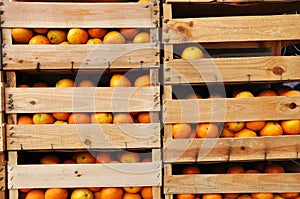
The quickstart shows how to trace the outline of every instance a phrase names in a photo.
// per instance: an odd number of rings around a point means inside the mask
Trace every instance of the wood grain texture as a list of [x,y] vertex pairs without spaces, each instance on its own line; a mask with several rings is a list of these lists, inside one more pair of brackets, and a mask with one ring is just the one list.
[[31,188],[67,187],[65,188],[76,187],[113,187],[136,186],[161,186],[162,177],[161,172],[161,162],[151,162],[147,163],[124,163],[102,164],[79,164],[35,165],[8,165],[8,189]]
[[[262,2],[262,0],[166,0],[165,3],[216,3],[214,2],[223,3],[253,3]],[[298,0],[263,0],[263,2],[269,2],[267,3],[278,2],[293,2]]]
[[298,192],[300,189],[300,174],[283,173],[278,173],[274,174],[208,174],[186,175],[182,175],[164,176],[164,194],[189,193],[240,193],[271,192],[275,193],[280,192]]
[[110,28],[122,27],[150,28],[156,28],[159,17],[159,13],[154,14],[156,9],[158,11],[158,6],[151,3],[83,3],[49,2],[51,3],[43,2],[4,2],[4,5],[0,8],[3,13],[1,19],[3,22],[2,27],[7,28],[18,27],[39,28],[37,27],[60,28],[70,28],[74,27],[89,28],[95,27]]
[[69,149],[102,148],[147,148],[160,148],[160,123],[152,123],[150,124],[76,124],[67,124],[57,125],[53,124],[37,125],[7,125],[6,129],[7,135],[7,150],[24,150],[47,149]]
[[178,43],[201,42],[220,42],[251,41],[257,41],[296,40],[300,39],[300,15],[290,14],[292,15],[282,15],[260,16],[241,16],[219,17],[197,18],[170,19],[163,24],[163,29],[167,29],[169,31],[163,31],[162,38],[162,42],[170,44]]
[[[163,105],[163,123],[195,123],[235,121],[246,121],[269,120],[278,120],[299,119],[300,101],[300,97],[292,97],[276,96],[274,97],[264,97],[242,98],[221,98],[203,99],[181,100],[164,100]],[[296,105],[295,109],[292,105]]]
[[284,136],[271,136],[265,137],[243,138],[209,138],[203,139],[199,138],[193,139],[175,139],[169,138],[164,140],[163,145],[163,152],[164,162],[169,163],[206,162],[217,162],[240,161],[254,161],[273,160],[296,159],[299,157],[300,151],[300,136],[292,136],[286,135]]
[[300,61],[300,56],[270,56],[266,57],[223,58],[208,58],[189,60],[177,59],[173,59],[164,63],[164,83],[167,84],[201,83],[218,82],[244,82],[267,81],[277,81],[286,80],[291,81],[300,79],[299,69]]
[[5,88],[6,113],[29,113],[52,112],[131,112],[154,111],[160,111],[160,99],[155,96],[159,96],[160,91],[158,86],[154,86],[150,87],[117,87],[113,88],[109,87],[71,88]]

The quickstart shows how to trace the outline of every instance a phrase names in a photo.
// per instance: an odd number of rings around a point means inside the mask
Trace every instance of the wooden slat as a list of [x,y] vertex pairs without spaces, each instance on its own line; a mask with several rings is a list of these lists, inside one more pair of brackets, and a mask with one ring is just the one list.
[[281,192],[279,193],[288,192],[300,192],[300,174],[277,173],[275,174],[209,174],[187,175],[182,175],[164,176],[164,194],[189,193],[243,193],[276,192]]
[[[214,2],[223,3],[258,3],[256,2],[260,3],[263,1],[261,0],[167,0],[164,2],[169,3],[216,3]],[[281,2],[293,2],[298,0],[263,0],[264,3]]]
[[159,49],[157,45],[153,43],[148,44],[112,44],[90,45],[37,45],[33,46],[29,45],[5,45],[3,49],[4,57],[3,56],[4,70],[21,70],[36,69],[38,64],[40,69],[87,69],[100,68],[107,69],[142,68],[159,68]]
[[281,15],[259,16],[249,16],[227,17],[190,18],[165,20],[166,23],[163,23],[163,29],[169,29],[169,31],[163,31],[162,40],[165,43],[171,44],[175,43],[198,42],[224,42],[247,41],[265,41],[288,40],[300,40],[300,16],[296,14],[292,14],[290,15]]
[[76,88],[6,88],[5,93],[6,113],[28,113],[51,112],[127,112],[157,111],[161,108],[159,107],[160,99],[156,97],[159,93],[159,87],[153,87],[120,87],[116,88],[104,87]]
[[233,121],[246,121],[269,120],[278,120],[299,119],[300,101],[300,97],[292,97],[276,96],[274,97],[264,97],[242,98],[224,98],[202,99],[176,100],[164,100],[164,104],[163,119],[164,123],[196,123]]
[[181,163],[192,162],[211,162],[244,161],[267,160],[298,159],[300,154],[300,136],[290,136],[286,135],[277,137],[275,136],[248,138],[213,138],[199,139],[201,138],[193,139],[174,139],[170,138],[164,141],[164,151],[163,155],[165,163],[172,163],[177,162]]
[[54,125],[56,124],[44,125],[7,125],[6,132],[7,130],[7,150],[24,150],[47,149],[72,149],[76,148],[80,149],[91,148],[160,148],[160,127],[159,123],[152,123],[150,124],[118,124],[120,125],[112,124],[80,124],[74,125],[68,124]]
[[300,65],[300,56],[269,56],[267,57],[229,58],[208,58],[189,60],[175,59],[165,62],[164,67],[164,83],[167,84],[194,83],[223,82],[249,82],[262,81],[299,80],[300,78],[299,70],[298,66]]
[[65,188],[76,187],[113,187],[136,186],[161,186],[161,162],[152,162],[150,163],[123,163],[101,164],[66,164],[46,165],[48,164],[40,165],[12,165],[8,166],[8,180],[9,178],[8,187],[9,189],[32,188],[67,187]]
[[36,28],[40,27],[55,28],[68,28],[77,27],[86,28],[99,27],[108,28],[125,27],[148,28],[156,28],[156,23],[159,18],[159,14],[154,15],[154,10],[158,9],[158,6],[154,6],[153,3],[142,3],[144,4],[136,3],[90,3],[69,3],[61,2],[57,3],[53,2],[48,3],[46,2],[4,2],[4,5],[0,8],[3,12],[1,19],[3,22],[2,27],[21,27]]

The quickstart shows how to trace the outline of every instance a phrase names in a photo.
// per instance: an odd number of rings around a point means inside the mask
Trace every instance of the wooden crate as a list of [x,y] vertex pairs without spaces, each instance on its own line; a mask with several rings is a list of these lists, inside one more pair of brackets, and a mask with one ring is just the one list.
[[[57,88],[53,87],[41,88],[16,88],[17,77],[16,72],[7,72],[7,86],[5,89],[5,112],[7,115],[7,123],[5,127],[7,139],[7,150],[57,149],[104,148],[160,148],[160,109],[160,88],[158,84],[158,72],[155,68],[149,71],[151,79],[151,86],[147,87],[94,87]],[[101,112],[109,112],[113,113],[122,112],[150,112],[150,123],[116,124],[47,124],[39,125],[35,124],[17,125],[17,118],[19,114],[32,113],[48,113],[59,112],[84,112],[88,113]],[[50,104],[49,100],[55,102]]]
[[[18,158],[20,151],[12,151],[8,152],[8,179],[9,199],[17,199],[21,197],[17,189],[28,188],[35,188],[39,189],[56,187],[59,188],[74,188],[97,187],[115,187],[138,186],[153,186],[153,199],[159,199],[161,195],[160,187],[162,183],[162,169],[160,153],[160,149],[152,149],[151,152],[152,158],[152,162],[126,163],[87,164],[20,164]],[[63,151],[58,152],[63,154]]]
[[[290,12],[300,6],[298,2],[270,4],[256,4],[248,6],[234,7],[225,4],[185,3],[181,1],[182,3],[172,3],[163,5],[162,41],[164,45],[164,75],[163,80],[164,84],[199,83],[222,82],[229,82],[233,83],[267,81],[294,81],[299,80],[299,76],[297,72],[297,67],[300,62],[299,56],[280,56],[282,47],[299,43],[300,37],[300,33],[299,15],[295,14],[281,14]],[[185,46],[196,44],[209,54],[210,49],[228,50],[238,49],[227,56],[221,53],[220,56],[211,54],[202,59],[184,60],[180,58],[181,53]],[[241,54],[242,49],[246,52]],[[266,8],[270,5],[270,9]]]
[[[158,33],[159,19],[159,7],[157,2],[143,3],[92,3],[32,2],[4,2],[0,8],[2,12],[1,20],[3,21],[2,27],[3,41],[3,70],[9,70],[40,69],[62,69],[121,68],[159,68],[160,53]],[[11,36],[11,29],[16,27],[31,28],[96,28],[138,28],[150,30],[151,39],[150,43],[138,44],[128,44],[78,45],[14,45]]]

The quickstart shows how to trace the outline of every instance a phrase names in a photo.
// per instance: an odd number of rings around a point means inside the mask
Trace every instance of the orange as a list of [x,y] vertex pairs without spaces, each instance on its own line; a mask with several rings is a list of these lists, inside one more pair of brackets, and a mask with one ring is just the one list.
[[123,197],[123,189],[119,187],[105,187],[100,190],[100,198],[103,199],[122,199]]
[[53,116],[51,115],[53,114],[45,113],[37,113],[33,115],[33,123],[36,124],[53,124],[55,120]]
[[108,163],[112,161],[112,158],[110,154],[108,153],[99,153],[98,155],[97,153],[96,159],[96,163]]
[[47,28],[33,28],[33,31],[38,34],[43,34],[47,33],[49,29]]
[[88,189],[94,192],[99,192],[101,189],[101,187],[89,187]]
[[46,36],[42,35],[37,35],[33,36],[29,41],[30,46],[31,45],[40,44],[50,44],[50,42],[48,38]]
[[73,113],[69,116],[68,121],[68,123],[71,124],[86,124],[91,123],[91,118],[89,114],[85,113]]
[[148,112],[142,112],[138,114],[137,117],[139,123],[150,123],[150,113]]
[[150,34],[147,32],[142,32],[138,33],[135,37],[134,36],[133,43],[137,44],[138,43],[150,43]]
[[105,28],[88,28],[88,30],[87,30],[90,37],[92,38],[96,38],[100,39],[107,33],[107,29]]
[[246,123],[245,121],[245,126],[246,128],[254,131],[258,131],[262,129],[264,127],[265,123],[265,121],[247,121]]
[[277,92],[271,89],[264,89],[260,91],[257,96],[259,97],[264,96],[277,96]]
[[124,152],[120,155],[119,160],[122,163],[132,163],[141,162],[141,158],[139,154],[137,153],[126,151]]
[[194,194],[177,194],[176,197],[178,199],[195,199],[196,195]]
[[296,90],[291,90],[289,91],[288,91],[282,94],[282,96],[300,96],[300,91]]
[[245,173],[245,168],[244,170],[243,166],[239,165],[231,165],[233,166],[229,166],[227,169],[227,173],[229,174],[244,173]]
[[72,159],[68,159],[64,161],[63,160],[63,164],[76,164],[76,161]]
[[274,194],[272,193],[251,193],[252,198],[255,199],[273,199],[274,198]]
[[214,193],[210,194],[204,194],[202,195],[202,199],[222,199],[222,194]]
[[202,99],[202,96],[200,94],[192,93],[190,94],[189,94],[184,98],[187,99]]
[[239,93],[238,91],[234,97],[235,98],[245,98],[254,97],[254,95],[249,91],[240,91]]
[[60,162],[60,160],[58,156],[57,155],[49,154],[44,156],[40,159],[40,163],[43,164],[59,164]]
[[29,88],[29,85],[25,84],[21,84],[16,87],[20,88]]
[[55,86],[58,88],[59,87],[74,87],[75,85],[74,80],[67,78],[62,78],[64,79],[59,79],[61,80],[57,81]]
[[90,38],[92,39],[87,39],[89,40],[85,43],[88,44],[103,44],[103,41],[101,39],[95,38]]
[[125,192],[123,196],[123,199],[142,199],[140,194],[136,193],[131,193]]
[[288,135],[295,135],[300,134],[300,121],[299,119],[295,119],[293,120],[289,120],[281,121],[280,124],[282,128],[284,133]]
[[67,40],[67,32],[66,34],[65,30],[61,29],[50,29],[47,33],[47,37],[49,40],[51,44],[59,44]]
[[48,83],[47,82],[39,81],[37,82],[36,82],[31,86],[34,87],[48,87]]
[[108,124],[113,122],[113,117],[111,113],[102,112],[99,112],[91,114],[91,123],[104,124]]
[[68,190],[65,188],[48,188],[45,192],[45,199],[67,199],[68,195]]
[[139,33],[139,29],[135,28],[120,28],[120,30],[119,30],[122,35],[127,39],[130,40],[134,39],[135,36]]
[[179,123],[177,124],[173,124],[172,127],[172,132],[173,138],[185,138],[189,137],[190,133],[191,135],[192,129],[192,128],[190,124],[183,123]]
[[196,130],[197,136],[200,138],[213,138],[218,137],[219,133],[218,126],[216,124],[208,123],[201,123],[197,125]]
[[[275,194],[274,197],[274,199],[285,199],[285,198],[277,194]],[[295,198],[294,197],[294,199],[295,199]]]
[[195,46],[191,46],[184,48],[184,49],[181,54],[181,58],[184,59],[193,59],[202,58],[204,57],[204,53],[203,52],[199,47]]
[[273,122],[269,121],[270,122],[266,122],[265,126],[259,131],[259,134],[262,136],[279,136],[283,134],[283,130],[281,126],[278,122],[272,121]]
[[230,199],[234,199],[239,198],[237,197],[241,194],[237,193],[225,193],[223,194],[224,198]]
[[266,173],[285,173],[285,171],[283,167],[281,165],[273,163],[273,164],[267,166],[264,171]]
[[96,85],[94,84],[95,83],[89,80],[83,80],[79,82],[78,87],[96,87]]
[[70,113],[60,112],[56,112],[58,113],[52,113],[53,117],[58,120],[65,121],[63,120],[68,120],[68,119],[70,115]]
[[26,115],[18,117],[17,122],[17,124],[33,124],[33,120],[32,117],[28,116],[24,116]]
[[297,192],[291,192],[287,193],[279,193],[280,195],[281,196],[287,199],[294,198],[298,197],[299,195],[299,193]]
[[152,199],[153,197],[152,187],[150,186],[145,186],[147,187],[142,187],[141,192],[140,193],[143,199]]
[[245,124],[244,122],[225,122],[224,125],[225,128],[233,132],[235,132],[239,131],[243,129]]
[[124,44],[126,43],[126,39],[124,37],[120,32],[116,31],[111,31],[107,33],[103,38],[103,43],[106,44]]
[[25,199],[45,199],[45,192],[42,190],[38,189],[34,189],[34,190],[29,191],[26,196]]
[[111,77],[110,82],[110,87],[131,87],[132,85],[128,78],[126,76],[119,74],[115,74]]
[[68,122],[66,121],[57,120],[53,123],[56,124],[68,124]]
[[134,186],[136,187],[123,187],[124,190],[129,193],[137,193],[143,188],[139,186]]
[[30,40],[34,35],[34,33],[32,29],[24,28],[12,28],[12,36],[13,40],[17,43],[20,43],[25,44],[29,42]]
[[67,34],[67,41],[71,44],[86,44],[88,40],[88,38],[89,36],[87,31],[83,29],[79,28],[73,28],[69,29],[69,30]]
[[142,75],[144,76],[140,76],[135,80],[134,85],[135,87],[139,87],[150,86],[150,75]]
[[113,118],[113,124],[121,124],[134,123],[133,117],[128,113],[118,113],[114,115]]
[[255,131],[245,128],[239,131],[234,134],[234,137],[238,138],[253,137],[257,137],[257,135]]
[[87,188],[77,188],[76,189],[75,188],[71,194],[71,195],[70,199],[93,199],[94,197],[94,195],[92,191]]
[[250,195],[244,194],[242,195],[241,195],[236,199],[253,199]]
[[221,138],[229,138],[234,137],[234,132],[231,131],[225,128],[223,128],[220,135]]
[[32,190],[34,189],[31,188],[22,188],[18,190],[22,193],[27,193],[31,191]]
[[283,94],[289,91],[293,90],[293,88],[289,86],[285,85],[280,86],[278,89],[277,87],[277,92],[279,96],[285,95]]
[[244,172],[246,173],[259,173],[259,171],[254,169],[250,169],[246,171]]
[[88,152],[82,152],[78,154],[76,158],[76,163],[79,164],[85,164],[96,163],[96,159],[93,154],[92,154]]
[[201,172],[200,173],[200,168],[198,166],[194,165],[186,165],[188,166],[184,166],[182,170],[182,174],[200,174]]

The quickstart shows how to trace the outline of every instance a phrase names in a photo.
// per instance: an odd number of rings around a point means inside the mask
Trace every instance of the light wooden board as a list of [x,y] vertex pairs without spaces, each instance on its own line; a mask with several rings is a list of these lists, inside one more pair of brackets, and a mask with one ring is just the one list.
[[113,88],[109,87],[69,88],[6,88],[5,91],[6,113],[29,113],[52,112],[131,112],[154,111],[160,111],[160,100],[158,96],[160,92],[158,86],[152,86],[150,87],[117,87]]
[[[165,3],[216,3],[214,2],[223,3],[257,3],[257,2],[261,4],[262,0],[166,0]],[[263,1],[264,2],[270,3],[275,2],[293,2],[298,0],[263,0]]]
[[274,192],[300,192],[300,174],[277,173],[275,174],[208,174],[186,175],[182,175],[164,176],[164,194],[189,193],[237,193]]
[[291,14],[289,15],[281,15],[259,16],[214,17],[202,18],[193,18],[171,19],[164,19],[163,29],[169,31],[162,31],[162,42],[167,44],[199,42],[224,42],[247,41],[260,41],[293,40],[300,40],[300,15]]
[[164,140],[163,147],[163,152],[164,162],[169,163],[204,162],[217,162],[240,161],[270,160],[298,159],[300,155],[300,136],[295,135],[293,136],[286,135],[284,136],[273,136],[249,138],[207,138],[203,139],[199,138],[191,139],[176,139],[168,138],[168,140]]
[[161,172],[161,162],[152,162],[148,163],[124,163],[102,164],[66,164],[22,165],[8,165],[8,189],[31,188],[68,187],[66,188],[75,187],[113,187],[136,186],[161,186],[162,177]]
[[[235,121],[246,121],[269,120],[277,120],[300,119],[299,111],[300,109],[300,97],[294,97],[276,96],[274,97],[264,97],[242,98],[218,98],[206,99],[172,100],[164,100],[163,105],[163,122],[167,124],[172,123],[195,123]],[[293,105],[297,106],[294,109]]]
[[299,70],[300,60],[300,56],[270,56],[268,57],[255,57],[233,58],[208,58],[189,60],[177,59],[173,59],[164,62],[164,83],[167,84],[202,83],[217,82],[247,82],[264,81],[299,80],[300,78]]
[[160,148],[160,123],[152,123],[150,124],[101,124],[103,125],[95,124],[80,124],[74,125],[70,124],[54,125],[49,124],[41,125],[7,125],[6,129],[7,135],[7,150],[24,150],[47,149],[58,149],[103,148],[148,148]]
[[149,28],[157,28],[159,18],[158,5],[154,6],[154,3],[83,3],[49,2],[51,3],[43,2],[4,2],[4,5],[0,8],[3,13],[1,19],[3,22],[2,27],[5,28],[19,27],[38,28],[38,27],[45,28],[70,28],[74,27],[89,28],[95,27],[110,28],[124,27]]

